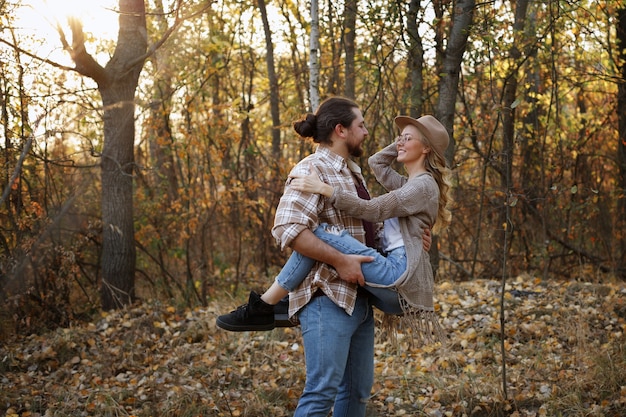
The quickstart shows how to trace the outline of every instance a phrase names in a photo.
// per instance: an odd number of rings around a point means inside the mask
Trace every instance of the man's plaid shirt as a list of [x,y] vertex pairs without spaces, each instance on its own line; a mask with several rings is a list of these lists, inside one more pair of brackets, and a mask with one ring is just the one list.
[[[333,207],[324,196],[296,191],[289,187],[288,182],[277,208],[272,233],[283,249],[290,246],[295,238],[306,228],[313,230],[320,224],[338,225],[343,227],[358,240],[365,243],[365,234],[361,220],[347,216]],[[290,317],[296,313],[310,301],[314,292],[319,288],[339,306],[351,315],[353,311],[357,295],[357,285],[348,283],[340,279],[334,269],[318,261],[299,288],[290,294]],[[344,159],[324,146],[319,146],[315,153],[303,159],[292,169],[291,174],[310,174],[312,170],[317,173],[322,181],[332,186],[356,193],[356,189],[353,174],[362,179],[361,170],[353,161]]]

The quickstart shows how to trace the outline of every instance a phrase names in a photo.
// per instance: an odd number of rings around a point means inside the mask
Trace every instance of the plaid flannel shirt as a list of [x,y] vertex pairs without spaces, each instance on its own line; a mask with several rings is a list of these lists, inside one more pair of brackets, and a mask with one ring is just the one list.
[[[346,215],[332,206],[326,197],[318,194],[303,193],[290,188],[287,182],[276,212],[272,233],[283,250],[290,246],[295,238],[306,228],[313,230],[321,223],[343,226],[352,236],[361,241],[365,242],[365,234],[361,220]],[[351,315],[357,298],[357,285],[348,283],[340,279],[334,269],[318,261],[299,288],[290,294],[289,316],[293,316],[311,300],[312,296],[318,288],[336,304]],[[319,175],[321,180],[330,185],[357,194],[353,174],[362,179],[361,171],[358,165],[352,161],[343,158],[323,146],[319,146],[315,152],[302,160],[292,169],[291,173],[309,175],[313,170]]]

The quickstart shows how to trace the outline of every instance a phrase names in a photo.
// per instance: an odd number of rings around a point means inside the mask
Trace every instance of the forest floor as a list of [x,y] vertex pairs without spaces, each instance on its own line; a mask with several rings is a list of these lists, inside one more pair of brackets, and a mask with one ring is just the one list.
[[[437,308],[451,341],[445,346],[412,347],[404,336],[393,342],[380,332],[377,336],[375,363],[375,382],[367,416],[626,416],[626,283],[549,282],[522,276],[507,284],[504,300],[506,314],[503,343],[500,328],[500,282],[487,280],[458,283],[442,282],[437,285]],[[262,332],[229,333],[215,327],[215,316],[229,311],[245,298],[242,293],[239,300],[225,299],[195,310],[182,310],[162,304],[141,304],[121,311],[105,313],[92,322],[37,335],[15,338],[0,345],[0,415],[12,416],[291,416],[304,383],[304,360],[299,327]],[[506,372],[503,378],[502,350],[506,351]]]

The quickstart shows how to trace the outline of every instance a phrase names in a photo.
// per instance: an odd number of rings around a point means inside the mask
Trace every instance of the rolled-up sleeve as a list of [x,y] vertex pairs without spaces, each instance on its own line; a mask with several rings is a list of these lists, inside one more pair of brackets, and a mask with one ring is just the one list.
[[[290,247],[296,237],[305,229],[314,230],[318,225],[318,213],[320,212],[321,200],[322,197],[318,194],[305,193],[292,189],[287,181],[283,195],[277,208],[272,234],[283,251],[286,247]],[[295,174],[302,174],[307,175],[311,172],[307,166],[298,165],[291,171],[290,175]]]

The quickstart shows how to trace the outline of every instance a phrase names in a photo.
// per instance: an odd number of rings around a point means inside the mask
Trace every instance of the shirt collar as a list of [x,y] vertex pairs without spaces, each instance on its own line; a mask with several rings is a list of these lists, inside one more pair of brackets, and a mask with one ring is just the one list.
[[317,146],[316,153],[329,160],[330,164],[336,171],[340,171],[347,166],[349,170],[360,175],[361,169],[357,163],[350,159],[346,159],[335,153],[331,151],[328,147],[324,146]]

